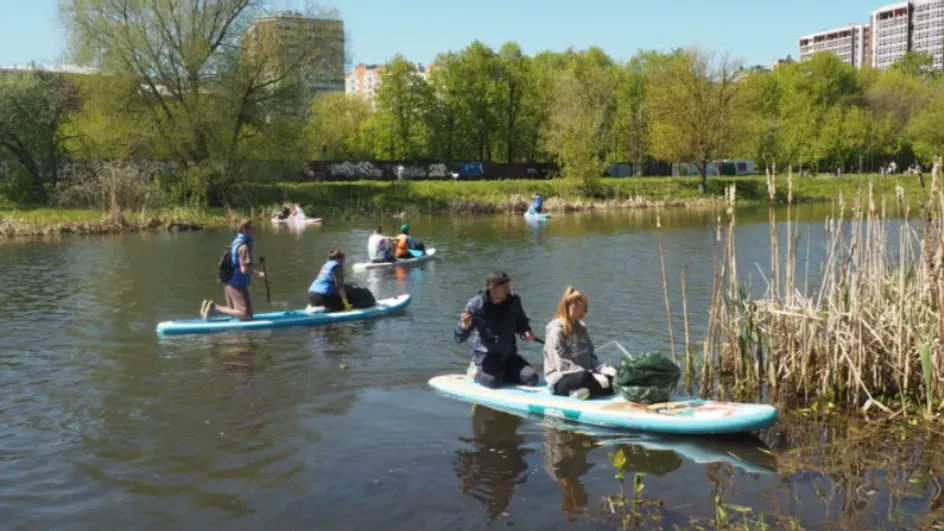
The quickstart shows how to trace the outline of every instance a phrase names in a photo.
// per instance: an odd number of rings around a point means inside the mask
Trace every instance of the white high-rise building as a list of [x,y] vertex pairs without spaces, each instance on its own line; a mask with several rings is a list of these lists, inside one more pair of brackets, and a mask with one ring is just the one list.
[[938,70],[944,70],[944,0],[915,1],[912,7],[911,28],[911,51],[925,53],[931,56],[933,60],[933,69]]
[[845,62],[856,67],[861,67],[868,63],[870,48],[870,28],[866,25],[851,25],[843,27],[824,31],[801,37],[799,41],[800,61],[806,60],[816,53],[824,51],[832,52]]
[[910,0],[882,6],[871,13],[868,25],[853,25],[817,33],[803,37],[799,40],[800,60],[806,60],[815,53],[830,50],[846,62],[857,67],[868,65],[880,69],[886,69],[909,52],[926,53],[932,57],[934,70],[944,70],[944,0]]
[[911,2],[903,2],[884,6],[871,13],[873,62],[871,66],[884,70],[907,53],[910,48],[911,16],[912,6]]

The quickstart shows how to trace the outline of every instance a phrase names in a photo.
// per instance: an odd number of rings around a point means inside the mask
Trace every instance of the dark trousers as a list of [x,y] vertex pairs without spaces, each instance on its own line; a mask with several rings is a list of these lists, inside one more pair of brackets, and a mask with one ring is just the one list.
[[514,354],[503,360],[500,354],[490,354],[482,355],[477,353],[474,360],[477,369],[474,379],[476,383],[491,388],[499,388],[506,384],[534,386],[539,383],[539,376],[535,369],[520,355]]
[[340,296],[336,294],[332,295],[325,295],[309,292],[309,303],[313,306],[324,306],[328,312],[338,312],[344,310],[343,302]]
[[604,389],[590,371],[582,371],[565,375],[555,383],[553,390],[554,394],[560,396],[568,396],[571,392],[581,388],[586,388],[590,393],[590,398],[613,395],[612,378],[607,377],[610,382],[610,386]]

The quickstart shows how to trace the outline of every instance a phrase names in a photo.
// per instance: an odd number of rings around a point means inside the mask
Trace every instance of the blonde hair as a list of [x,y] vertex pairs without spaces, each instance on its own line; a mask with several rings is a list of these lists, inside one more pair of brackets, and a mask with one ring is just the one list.
[[564,291],[559,303],[556,313],[554,317],[562,320],[562,328],[566,336],[571,336],[575,327],[582,327],[580,322],[575,323],[572,318],[569,311],[570,307],[578,303],[583,304],[585,309],[588,308],[588,298],[584,293],[569,285]]

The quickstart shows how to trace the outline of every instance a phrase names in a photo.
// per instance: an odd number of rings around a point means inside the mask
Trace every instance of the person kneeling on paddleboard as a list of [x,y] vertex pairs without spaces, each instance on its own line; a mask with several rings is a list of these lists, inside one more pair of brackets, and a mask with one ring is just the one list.
[[311,311],[316,307],[322,306],[329,312],[334,312],[351,310],[344,285],[344,272],[343,267],[345,260],[345,255],[342,251],[335,249],[329,252],[328,259],[322,267],[317,276],[308,289],[309,306],[306,310]]
[[534,194],[532,198],[533,200],[528,210],[528,214],[539,214],[543,212],[543,196],[540,194]]
[[520,298],[511,292],[510,278],[505,272],[495,271],[488,276],[485,291],[474,297],[468,302],[454,331],[455,340],[460,344],[474,334],[472,345],[472,362],[475,368],[474,381],[489,388],[500,388],[504,383],[534,386],[538,384],[539,378],[537,371],[522,357],[517,353],[516,334],[525,340],[534,340],[528,318],[523,309]]
[[[253,316],[249,287],[254,265],[252,261],[253,253],[253,228],[250,220],[243,220],[238,227],[238,232],[230,247],[228,255],[228,264],[221,263],[221,275],[223,275],[223,265],[227,265],[225,277],[221,276],[220,280],[225,283],[224,288],[224,295],[228,306],[219,306],[212,300],[203,300],[200,312],[205,321],[219,312],[243,321],[251,320]],[[265,276],[263,270],[256,273],[260,278]]]
[[616,369],[599,361],[594,352],[594,348],[583,319],[589,311],[589,302],[587,296],[573,287],[567,287],[559,303],[554,319],[547,324],[544,351],[544,363],[545,379],[555,395],[572,397],[580,399],[613,395],[612,381],[617,373]]

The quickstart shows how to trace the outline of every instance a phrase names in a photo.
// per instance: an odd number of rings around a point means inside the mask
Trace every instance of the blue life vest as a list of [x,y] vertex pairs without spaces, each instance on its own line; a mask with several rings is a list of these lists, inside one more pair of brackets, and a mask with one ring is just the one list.
[[234,269],[233,275],[228,283],[234,287],[248,287],[250,283],[250,276],[242,272],[239,263],[238,248],[243,244],[247,245],[251,258],[253,250],[253,242],[252,238],[242,233],[238,233],[231,246],[230,256]]
[[318,275],[309,287],[307,292],[325,295],[332,295],[337,294],[337,290],[333,274],[334,268],[340,266],[340,262],[336,260],[328,260],[322,267]]

